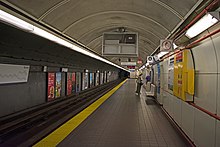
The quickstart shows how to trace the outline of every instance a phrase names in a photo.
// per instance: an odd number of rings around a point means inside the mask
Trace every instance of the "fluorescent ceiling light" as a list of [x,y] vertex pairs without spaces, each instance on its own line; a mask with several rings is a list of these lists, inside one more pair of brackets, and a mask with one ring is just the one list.
[[219,21],[216,18],[209,14],[207,14],[204,16],[199,20],[192,26],[186,31],[186,35],[187,37],[192,38],[196,36],[213,25]]
[[12,15],[1,10],[0,11],[0,20],[7,23],[22,29],[28,31],[33,31],[34,28],[33,25],[30,24]]
[[168,53],[169,52],[161,52],[157,55],[160,60],[160,56],[161,57]]
[[44,30],[33,25],[18,18],[12,15],[1,10],[0,11],[0,20],[7,23],[11,24],[19,28],[24,30],[29,31],[37,35],[45,38],[59,44],[69,48],[75,51],[79,52],[83,54],[91,57],[106,63],[112,65],[125,71],[130,72],[130,71],[107,60],[89,51],[85,50],[85,49],[78,46],[56,36]]

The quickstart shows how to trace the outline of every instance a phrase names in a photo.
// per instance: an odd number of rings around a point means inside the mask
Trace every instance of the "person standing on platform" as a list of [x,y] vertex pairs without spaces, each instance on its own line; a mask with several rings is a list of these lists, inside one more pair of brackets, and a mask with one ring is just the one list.
[[142,72],[138,77],[136,83],[137,83],[136,94],[136,95],[140,95],[141,86],[143,85],[142,78]]

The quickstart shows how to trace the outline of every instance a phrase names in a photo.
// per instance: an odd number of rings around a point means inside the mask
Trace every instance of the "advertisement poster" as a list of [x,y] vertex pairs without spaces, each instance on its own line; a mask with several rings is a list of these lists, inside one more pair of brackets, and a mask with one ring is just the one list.
[[172,91],[173,91],[173,87],[174,75],[174,57],[172,57],[172,59],[171,57],[169,61],[168,74],[168,89]]
[[94,87],[94,73],[90,73],[90,87]]
[[83,79],[82,86],[82,90],[84,90],[88,88],[88,73],[83,73]]
[[157,66],[158,72],[158,78],[157,76],[158,82],[157,93],[161,94],[160,93],[160,64],[158,62]]
[[74,73],[72,73],[72,81],[71,79],[72,85],[72,93],[75,93],[76,91],[76,74]]
[[106,72],[104,72],[103,75],[103,83],[106,83]]
[[54,89],[55,77],[55,73],[48,73],[48,101],[52,100],[53,98],[54,100]]
[[76,92],[80,92],[81,90],[81,74],[82,73],[78,72],[76,74]]
[[72,74],[71,73],[67,73],[67,95],[70,95],[72,92]]
[[176,57],[176,63],[183,62],[183,52],[181,52],[177,54]]
[[103,73],[100,73],[100,85],[103,84]]
[[99,77],[99,73],[96,73],[96,79],[95,86],[99,85],[99,79],[100,81]]
[[107,82],[111,81],[110,80],[111,74],[110,70],[107,74]]
[[56,83],[55,88],[56,86],[55,91],[55,97],[57,98],[61,96],[61,72],[57,72],[59,73],[56,73]]

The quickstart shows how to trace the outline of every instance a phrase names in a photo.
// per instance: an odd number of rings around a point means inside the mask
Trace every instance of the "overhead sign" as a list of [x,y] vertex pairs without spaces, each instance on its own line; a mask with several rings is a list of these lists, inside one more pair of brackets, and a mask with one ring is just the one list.
[[131,69],[135,69],[135,66],[127,66],[127,68]]
[[163,51],[167,51],[168,52],[173,50],[173,40],[160,40],[160,51],[162,52]]
[[121,62],[121,65],[124,66],[136,66],[136,62]]
[[102,55],[105,56],[114,56],[137,57],[138,55],[138,33],[132,32],[107,32],[103,34],[102,49]]

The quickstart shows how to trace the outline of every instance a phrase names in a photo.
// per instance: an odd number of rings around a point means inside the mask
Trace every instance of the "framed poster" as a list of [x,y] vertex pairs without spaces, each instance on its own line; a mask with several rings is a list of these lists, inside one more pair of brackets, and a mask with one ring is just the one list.
[[96,73],[95,84],[95,86],[99,85],[100,79],[99,80],[100,76],[99,78],[99,73]]
[[108,82],[108,78],[107,80],[108,76],[108,72],[105,72],[105,75],[106,79],[105,77],[105,82]]
[[61,72],[57,72],[59,73],[56,73],[56,79],[55,92],[55,98],[57,98],[61,96]]
[[103,83],[106,83],[106,72],[104,72],[103,75]]
[[74,93],[76,92],[76,73],[72,73],[72,81],[71,79],[72,85],[72,89],[71,89],[73,94]]
[[101,73],[100,74],[100,85],[103,84],[103,75],[105,74]]
[[110,82],[111,81],[110,77],[111,79],[112,72],[110,70],[107,74],[107,82]]
[[54,99],[55,95],[54,96],[55,92],[54,90],[55,88],[55,73],[48,73],[48,77],[47,81],[48,85],[47,83],[47,90],[48,88],[47,93],[47,100],[49,101],[53,99]]
[[157,83],[158,81],[157,89],[157,93],[160,94],[160,65],[161,64],[157,63],[157,69],[158,73],[157,77],[158,75],[157,80],[158,80]]
[[72,93],[72,73],[67,73],[67,86],[66,91],[67,89],[66,94],[69,95]]
[[88,88],[88,83],[89,85],[88,80],[88,73],[83,73],[83,76],[82,81],[83,79],[82,84],[82,90],[84,90]]
[[94,87],[94,73],[90,73],[90,78],[89,83],[90,81],[90,87]]
[[172,91],[173,91],[173,87],[174,75],[174,57],[172,57],[169,59],[168,72],[168,89]]
[[76,92],[80,92],[81,90],[81,74],[82,73],[78,72],[76,74],[76,89],[75,87],[76,91]]

